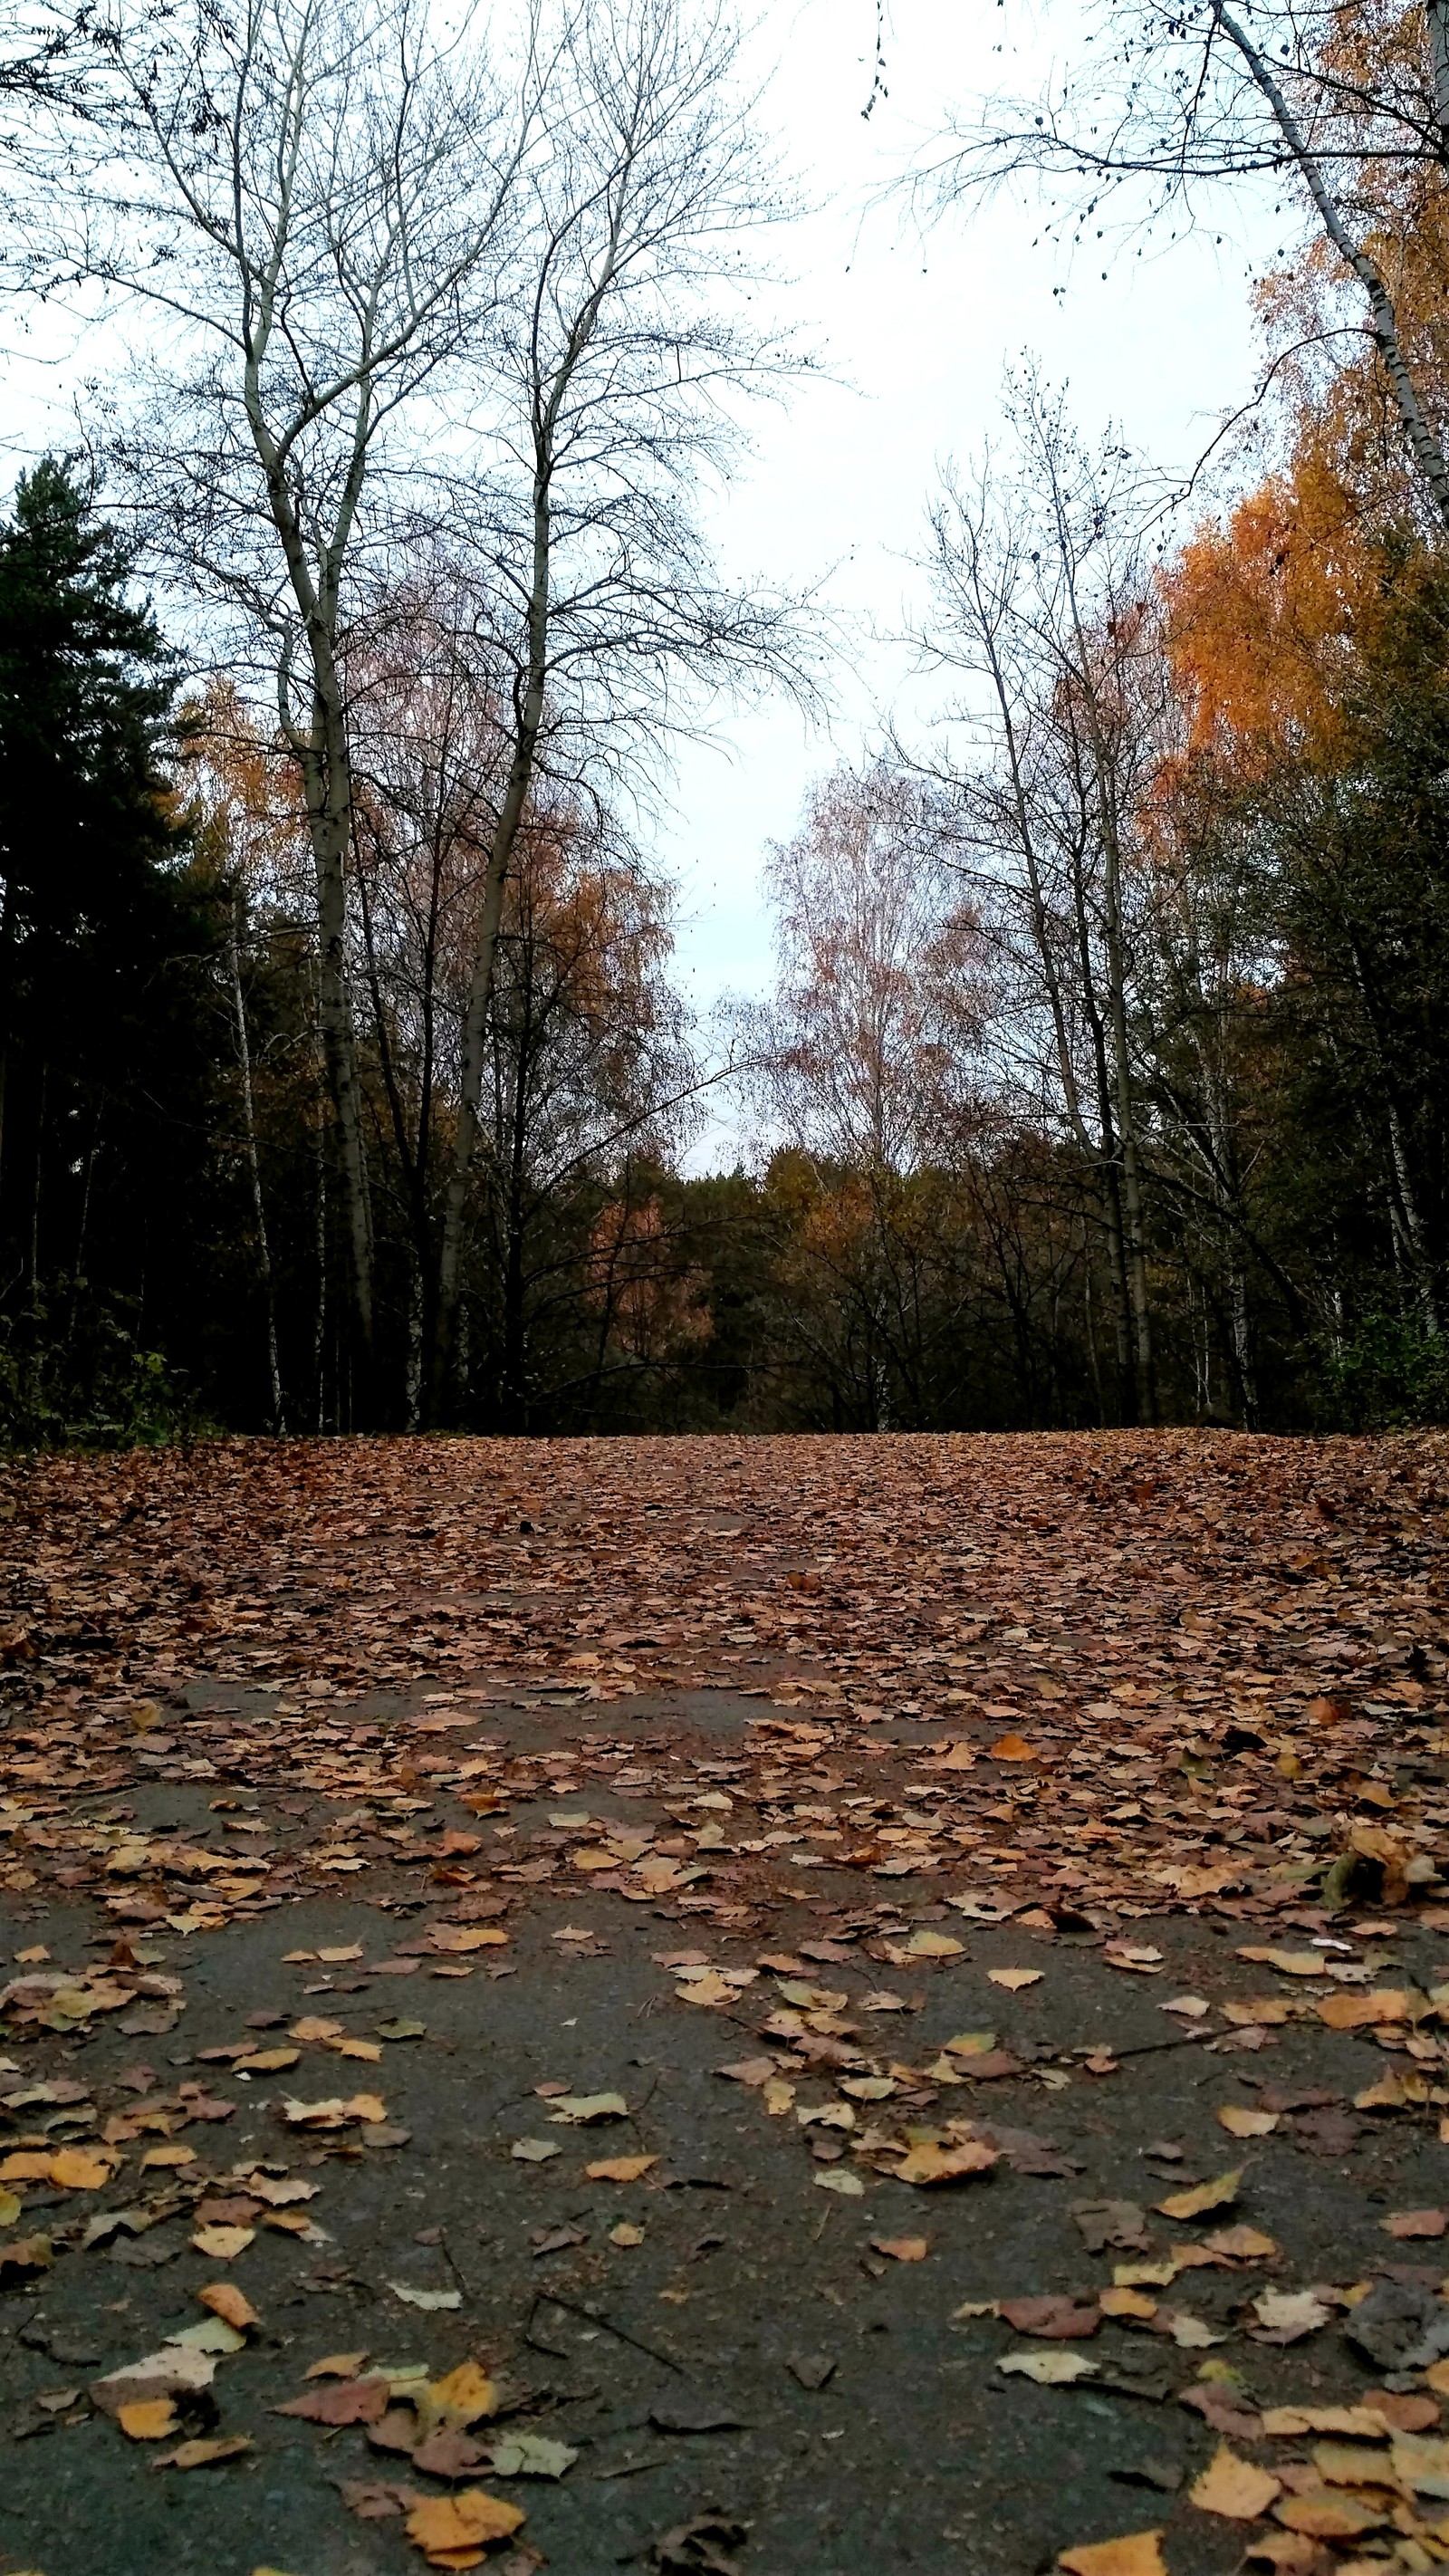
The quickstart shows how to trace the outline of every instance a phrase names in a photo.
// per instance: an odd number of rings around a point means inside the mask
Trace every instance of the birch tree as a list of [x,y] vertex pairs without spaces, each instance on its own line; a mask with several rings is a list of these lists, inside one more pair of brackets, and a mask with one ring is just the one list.
[[346,961],[352,774],[344,647],[362,570],[386,545],[420,441],[458,368],[472,361],[494,307],[514,186],[533,128],[541,72],[529,42],[518,96],[505,98],[471,36],[443,37],[419,0],[245,0],[233,14],[191,4],[166,15],[120,10],[93,23],[116,111],[98,139],[84,195],[56,207],[75,267],[145,308],[144,392],[115,443],[156,567],[232,621],[241,666],[268,677],[281,734],[304,780],[319,930],[319,1008],[348,1241],[358,1407],[365,1415],[373,1325],[372,1238],[364,1125]]
[[598,796],[634,794],[672,737],[699,725],[701,697],[772,683],[809,687],[797,605],[760,583],[732,587],[720,578],[705,530],[702,491],[726,476],[739,448],[738,396],[782,383],[796,362],[779,335],[755,323],[746,294],[760,283],[754,239],[781,207],[777,181],[741,86],[739,34],[718,0],[603,0],[569,24],[552,59],[547,139],[522,171],[517,263],[510,274],[491,395],[476,419],[478,482],[458,495],[460,531],[475,555],[476,643],[494,670],[506,738],[460,1036],[457,1116],[439,1254],[434,1409],[449,1409],[474,1172],[482,1134],[489,1008],[507,876],[532,797],[545,782]]
[[1026,1099],[1048,1099],[1089,1174],[1117,1293],[1118,1363],[1125,1409],[1138,1421],[1155,1418],[1155,1370],[1148,1274],[1144,1104],[1132,1029],[1137,1002],[1140,811],[1159,753],[1160,663],[1145,632],[1152,581],[1135,534],[1131,459],[1110,441],[1096,460],[1077,446],[1059,404],[1029,386],[1016,409],[1019,446],[1013,469],[994,478],[989,467],[973,490],[953,478],[933,515],[934,614],[922,643],[930,664],[967,682],[968,695],[948,711],[935,775],[959,795],[964,863],[1015,967],[1016,1003],[996,1024]]
[[[1449,308],[1442,248],[1449,223],[1449,0],[1401,7],[1374,0],[1142,0],[1105,0],[1088,15],[1079,52],[1028,98],[996,93],[957,117],[919,176],[928,198],[958,203],[1024,175],[1048,182],[1047,229],[1082,247],[1168,214],[1178,223],[1241,209],[1296,207],[1331,295],[1306,335],[1321,346],[1345,341],[1374,355],[1426,517],[1441,533],[1449,529],[1449,382],[1444,371]],[[1436,254],[1427,265],[1415,253],[1425,243]]]

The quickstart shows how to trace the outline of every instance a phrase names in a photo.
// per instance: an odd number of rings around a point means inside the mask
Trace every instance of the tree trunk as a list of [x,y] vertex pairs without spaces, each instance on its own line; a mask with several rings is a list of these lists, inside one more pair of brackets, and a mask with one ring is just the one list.
[[263,1293],[272,1426],[277,1434],[285,1434],[286,1424],[278,1349],[273,1278],[256,1133],[251,1059],[244,993],[241,979],[238,916],[239,897],[234,896],[229,931],[229,957],[241,1079],[245,1147],[252,1195],[258,1269]]

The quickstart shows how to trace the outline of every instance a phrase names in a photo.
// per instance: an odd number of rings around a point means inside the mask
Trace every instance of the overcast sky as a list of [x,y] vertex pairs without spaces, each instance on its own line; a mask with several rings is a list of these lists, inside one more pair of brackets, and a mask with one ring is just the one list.
[[1251,239],[1192,238],[1098,265],[1032,244],[1037,219],[1001,200],[921,234],[879,192],[938,129],[949,102],[965,105],[995,83],[1019,88],[1070,45],[1077,14],[1068,0],[1029,13],[1017,0],[891,0],[886,42],[888,95],[863,123],[875,45],[875,0],[772,0],[763,33],[778,62],[769,105],[789,163],[824,208],[780,239],[780,261],[797,280],[786,302],[845,383],[802,385],[784,412],[760,418],[756,458],[721,520],[728,566],[802,584],[828,572],[827,597],[859,644],[839,681],[841,706],[830,736],[809,732],[779,705],[723,722],[727,752],[700,748],[683,761],[659,847],[682,891],[678,965],[693,1002],[704,1009],[722,991],[758,992],[769,979],[769,926],[758,895],[758,862],[769,839],[789,836],[812,778],[872,743],[889,711],[909,727],[915,695],[906,658],[872,642],[872,630],[899,633],[920,586],[910,560],[922,550],[926,504],[944,459],[968,459],[994,429],[1005,366],[1031,351],[1053,383],[1068,382],[1077,422],[1093,438],[1111,423],[1171,473],[1195,460],[1224,412],[1252,388],[1257,351],[1247,287]]

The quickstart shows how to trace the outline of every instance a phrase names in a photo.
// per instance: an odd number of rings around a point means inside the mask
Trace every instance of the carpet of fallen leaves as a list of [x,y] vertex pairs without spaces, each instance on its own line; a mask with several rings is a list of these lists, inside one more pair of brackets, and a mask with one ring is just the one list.
[[[1449,2141],[1449,1987],[1388,1977],[1396,1932],[1449,1933],[1449,1439],[1299,1442],[1177,1433],[986,1438],[240,1443],[11,1467],[2,1483],[9,1566],[1,1614],[0,1889],[33,1931],[0,1998],[0,2041],[16,2049],[113,2023],[132,2036],[170,2032],[185,2004],[184,1942],[330,1890],[415,1925],[372,1975],[485,1969],[529,1915],[587,1891],[686,1925],[690,1945],[654,1953],[680,2006],[747,2021],[754,2047],[719,2070],[798,2134],[821,2189],[856,2198],[877,2175],[933,2193],[1051,2153],[1028,2130],[993,2127],[977,2088],[1028,2078],[1050,2096],[1120,2071],[1109,2046],[1047,2049],[964,2031],[923,2067],[860,2035],[902,2008],[890,1992],[851,1994],[844,1970],[944,1971],[979,1926],[1086,1944],[1128,1980],[1163,1974],[1162,1919],[1232,1926],[1243,1992],[1167,1998],[1181,2042],[1254,2055],[1292,2026],[1355,2034],[1367,2054],[1355,2094],[1225,2103],[1217,2118],[1232,2143],[1270,2135],[1282,2120],[1391,2119]],[[303,2008],[273,2012],[168,2093],[150,2075],[108,2110],[73,2076],[36,2082],[18,2056],[0,2060],[0,2289],[23,2289],[62,2258],[183,2215],[197,2251],[228,2267],[266,2226],[308,2239],[318,2187],[275,2157],[218,2173],[192,2142],[232,2116],[212,2084],[345,2059],[342,2088],[282,2097],[282,2136],[385,2148],[400,2138],[378,2071],[385,2047]],[[1222,2441],[1190,2499],[1287,2576],[1449,2564],[1449,2305],[1421,2263],[1342,2283],[1246,2288],[1243,2332],[1287,2347],[1336,2320],[1376,2379],[1361,2403],[1255,2410],[1225,2360],[1206,2361],[1186,2398]],[[448,2491],[372,2481],[347,2498],[363,2517],[399,2517],[428,2565],[534,2567],[520,2508],[464,2480],[563,2475],[569,2446],[494,2428],[499,2392],[481,2364],[390,2381],[355,2353],[315,2364],[289,2411],[324,2426],[356,2425]],[[1183,2273],[1273,2271],[1279,2248],[1238,2217],[1239,2164],[1154,2205],[1184,2236],[1155,2252],[1133,2202],[1081,2202],[1083,2243],[1112,2270],[1094,2296],[1011,2295],[977,2307],[1025,2338],[996,2368],[1051,2388],[1104,2374],[1091,2345],[1105,2322],[1191,2353],[1226,2339],[1171,2295]],[[259,2321],[228,2277],[203,2288],[204,2321],[69,2400],[183,2471],[244,2454],[247,2437],[196,2433],[192,2403]],[[1156,2528],[1063,2552],[1076,2576],[1153,2576],[1169,2564]],[[179,1839],[135,1824],[138,1783],[208,1789],[212,1831]],[[47,1905],[97,1908],[104,1964],[58,1968],[43,1938]],[[588,1712],[591,1777],[662,1810],[658,1822],[593,1817],[579,1797],[573,1711]],[[707,2521],[662,2542],[658,2566],[730,2568],[743,2535]],[[550,2124],[608,2128],[624,2099],[551,2087]],[[324,1998],[362,1949],[297,1946],[293,1964]],[[523,1755],[489,1730],[504,1704],[550,1722],[548,1749]],[[813,1908],[815,1937],[772,1949],[762,1929],[783,1903]],[[716,1693],[749,1703],[733,1740],[700,1744]],[[600,1734],[601,1706],[644,1700],[652,1731]],[[1392,2213],[1392,2237],[1443,2237],[1443,2208]],[[286,1833],[298,1793],[334,1802],[327,1830]],[[588,2175],[639,2183],[655,2156],[599,2156]],[[925,2237],[873,2239],[882,2262],[924,2260]],[[1008,2002],[1044,1972],[1005,1966],[988,1973]],[[549,2137],[514,2144],[523,2161],[557,2152]],[[546,1824],[514,1819],[551,1794]]]

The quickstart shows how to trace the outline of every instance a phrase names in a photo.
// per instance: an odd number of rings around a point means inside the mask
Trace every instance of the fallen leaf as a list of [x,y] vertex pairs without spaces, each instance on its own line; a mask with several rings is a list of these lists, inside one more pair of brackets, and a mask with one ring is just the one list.
[[1321,2540],[1353,2539],[1384,2524],[1390,2518],[1384,2510],[1358,2501],[1346,2494],[1325,2487],[1293,2493],[1281,2499],[1273,2506],[1274,2517],[1291,2530]]
[[218,2225],[198,2227],[191,2235],[191,2244],[212,2260],[225,2261],[234,2259],[254,2241],[256,2231],[250,2227]]
[[1039,2352],[1027,2351],[1009,2354],[996,2361],[997,2370],[1006,2375],[1020,2375],[1044,2386],[1065,2385],[1098,2372],[1100,2365],[1079,2352],[1058,2348]]
[[1044,1971],[1018,1968],[994,1968],[987,1971],[989,1982],[1014,1993],[1043,1980]]
[[164,2438],[177,2429],[176,2409],[170,2397],[124,2403],[115,2410],[115,2420],[130,2439],[146,2441]]
[[1019,1734],[1008,1732],[999,1738],[989,1749],[991,1759],[1011,1763],[1034,1762],[1040,1758],[1037,1753]]
[[387,2286],[399,2300],[413,2307],[428,2312],[451,2310],[461,2306],[462,2294],[458,2289],[438,2290],[421,2289],[389,2280]]
[[1220,2126],[1233,2136],[1246,2138],[1272,2134],[1278,2126],[1278,2114],[1235,2104],[1218,2106],[1216,2117]]
[[929,2252],[929,2240],[923,2237],[908,2236],[885,2239],[870,2239],[872,2250],[899,2262],[914,2263],[925,2260]]
[[202,2287],[196,2294],[200,2304],[241,2333],[260,2322],[259,2314],[239,2288],[227,2281]]
[[498,2385],[478,2363],[470,2359],[459,2364],[442,2379],[426,2384],[416,2400],[420,2420],[429,2429],[440,2426],[464,2430],[497,2410]]
[[1248,2521],[1260,2519],[1283,2491],[1281,2483],[1273,2474],[1234,2454],[1224,2443],[1189,2491],[1190,2501],[1201,2510],[1232,2520]]
[[969,2178],[990,2171],[999,2162],[999,2152],[978,2141],[973,2140],[949,2146],[926,2143],[911,2148],[900,2162],[893,2167],[894,2178],[916,2186],[943,2184]]
[[643,2154],[596,2161],[585,2166],[585,2178],[624,2184],[636,2181],[659,2161],[657,2154]]
[[1392,2214],[1380,2222],[1382,2230],[1397,2239],[1435,2239],[1444,2235],[1449,2218],[1442,2209],[1430,2208]]
[[1279,2249],[1274,2239],[1246,2223],[1212,2233],[1205,2241],[1209,2250],[1233,2260],[1267,2260],[1276,2256]]
[[1059,2340],[1080,2340],[1096,2335],[1102,2313],[1096,2302],[1082,2303],[1068,2296],[1044,2295],[998,2302],[999,2313],[1016,2331]]
[[305,2391],[301,2396],[274,2406],[272,2412],[330,2426],[377,2423],[389,2405],[389,2381],[382,2376],[355,2378]]
[[503,2478],[538,2477],[556,2480],[562,2477],[579,2457],[578,2449],[568,2444],[540,2436],[523,2433],[506,2435],[492,2443],[488,2455],[490,2473]]
[[1070,2576],[1169,2576],[1160,2548],[1161,2530],[1149,2530],[1100,2543],[1079,2546],[1060,2552],[1056,2564]]
[[1169,2197],[1155,2206],[1159,2213],[1175,2220],[1183,2221],[1231,2204],[1236,2197],[1242,2180],[1242,2168],[1225,2172],[1193,2188]]
[[156,2468],[173,2467],[184,2471],[217,2464],[250,2452],[254,2446],[250,2437],[242,2435],[187,2439],[174,2451],[160,2456],[151,2464]]
[[470,2489],[451,2497],[426,2499],[414,2505],[407,2518],[407,2536],[422,2550],[430,2564],[446,2567],[471,2565],[490,2543],[512,2536],[526,2521],[526,2513],[506,2501],[488,2496],[480,2489]]
[[586,2125],[628,2116],[628,2107],[625,2098],[618,2093],[601,2093],[587,2096],[566,2096],[555,2101],[549,2115],[552,2123],[569,2125]]
[[351,2379],[357,2376],[368,2356],[365,2350],[324,2356],[308,2368],[304,2375],[307,2380],[329,2378]]

